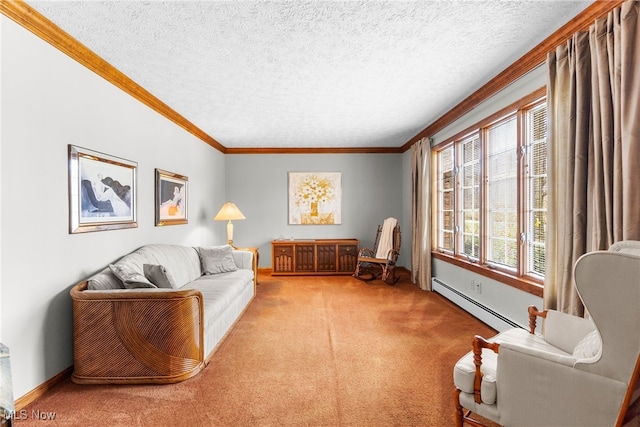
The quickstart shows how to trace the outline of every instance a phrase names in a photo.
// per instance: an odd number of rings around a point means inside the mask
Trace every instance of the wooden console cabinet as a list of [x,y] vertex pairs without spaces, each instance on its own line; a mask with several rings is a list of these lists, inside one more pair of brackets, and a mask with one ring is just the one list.
[[294,275],[354,274],[357,260],[359,241],[355,239],[313,239],[309,240],[272,240],[272,275]]

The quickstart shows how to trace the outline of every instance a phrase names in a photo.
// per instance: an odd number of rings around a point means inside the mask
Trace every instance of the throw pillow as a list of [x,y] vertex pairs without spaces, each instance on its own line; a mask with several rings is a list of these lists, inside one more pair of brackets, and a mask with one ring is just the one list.
[[583,359],[591,358],[595,356],[600,352],[602,345],[601,337],[596,329],[588,334],[578,343],[574,349],[573,354],[574,358]]
[[140,288],[156,288],[156,286],[152,283],[142,274],[134,270],[130,267],[126,265],[122,264],[110,264],[109,267],[113,274],[121,280],[127,289]]
[[144,264],[143,267],[144,275],[148,280],[159,288],[170,288],[177,289],[177,285],[171,275],[163,265]]
[[232,250],[232,246],[224,245],[226,246],[206,247],[200,247],[197,249],[202,266],[203,274],[207,275],[212,274],[216,274],[226,272],[236,271],[237,267],[233,259]]

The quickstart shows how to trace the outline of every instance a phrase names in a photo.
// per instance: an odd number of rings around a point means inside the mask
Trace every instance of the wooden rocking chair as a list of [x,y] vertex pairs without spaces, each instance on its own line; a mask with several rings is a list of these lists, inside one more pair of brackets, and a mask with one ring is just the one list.
[[395,273],[395,268],[399,253],[401,242],[401,233],[400,228],[395,218],[387,218],[382,226],[378,226],[373,249],[363,248],[358,253],[356,269],[353,276],[364,281],[370,281],[379,278],[386,283],[392,285],[396,283],[399,279]]

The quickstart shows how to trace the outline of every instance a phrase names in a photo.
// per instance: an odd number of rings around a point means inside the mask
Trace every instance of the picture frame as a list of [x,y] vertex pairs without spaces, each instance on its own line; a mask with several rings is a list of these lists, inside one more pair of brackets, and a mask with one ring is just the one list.
[[288,224],[295,225],[334,225],[341,224],[341,199],[342,193],[341,172],[288,172]]
[[162,226],[188,224],[188,177],[161,169],[155,169],[155,226]]
[[137,227],[136,213],[137,209],[137,162],[132,161],[70,144],[68,148],[69,204],[69,234],[111,230]]

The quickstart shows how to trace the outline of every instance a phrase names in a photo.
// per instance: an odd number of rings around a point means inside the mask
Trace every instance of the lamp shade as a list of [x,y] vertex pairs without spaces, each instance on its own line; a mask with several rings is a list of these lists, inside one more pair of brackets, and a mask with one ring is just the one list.
[[245,217],[235,204],[231,202],[225,202],[221,208],[214,218],[214,220],[240,220],[245,219]]

